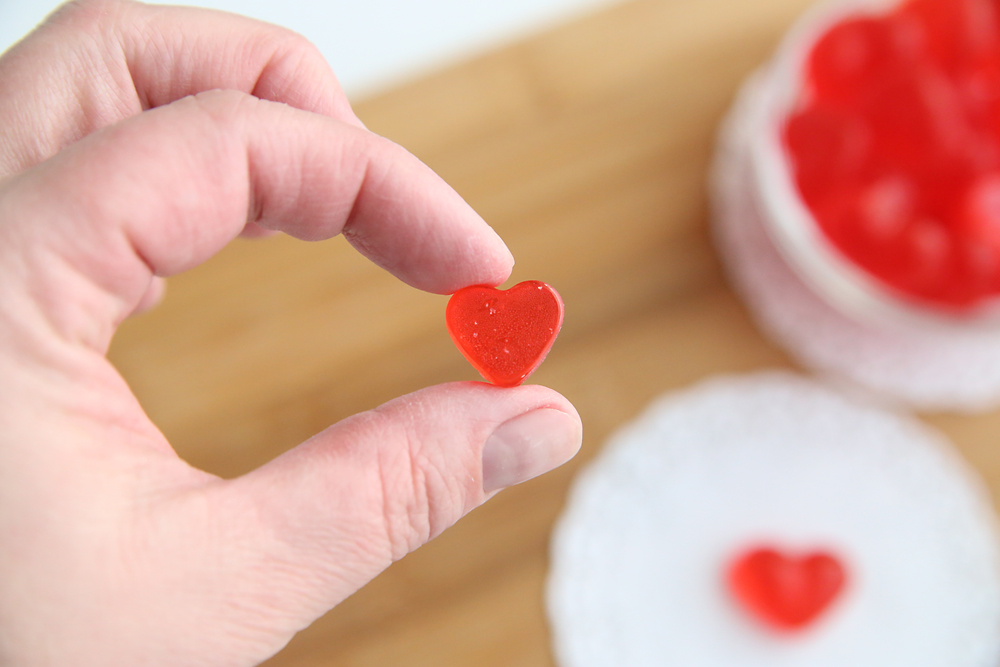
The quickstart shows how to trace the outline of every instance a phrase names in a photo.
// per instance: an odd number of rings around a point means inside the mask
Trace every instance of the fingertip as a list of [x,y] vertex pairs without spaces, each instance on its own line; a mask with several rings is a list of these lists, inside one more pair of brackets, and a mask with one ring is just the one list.
[[482,491],[488,495],[500,489],[522,483],[563,465],[577,454],[582,444],[583,425],[579,413],[570,401],[559,393],[543,385],[526,385],[510,388],[503,388],[480,382],[462,382],[440,385],[417,393],[427,402],[420,411],[426,413],[433,405],[446,406],[456,424],[481,425],[485,427],[479,436],[470,434],[472,441],[481,443],[480,458]]
[[450,294],[459,289],[472,285],[486,285],[497,286],[507,281],[512,273],[515,261],[512,253],[498,232],[464,200],[460,200],[466,209],[467,221],[464,226],[466,255],[466,262],[461,267],[463,271],[455,271],[456,282],[462,282],[446,293]]
[[485,237],[478,248],[471,248],[465,262],[454,262],[452,274],[442,277],[435,277],[428,291],[449,295],[463,288],[475,285],[487,285],[496,287],[508,281],[514,268],[514,258],[504,242],[494,231],[483,223],[489,231],[489,236]]
[[513,271],[514,259],[504,242],[486,224],[482,223],[488,231],[486,236],[478,230],[470,231],[464,248],[450,251],[446,254],[452,257],[451,262],[426,263],[424,267],[402,270],[396,267],[386,267],[403,280],[420,289],[437,294],[450,295],[463,288],[475,285],[499,286],[509,279]]
[[515,263],[513,255],[503,240],[494,230],[498,247],[495,253],[497,265],[497,276],[491,284],[497,286],[507,281],[512,274]]
[[582,424],[577,416],[561,409],[544,407],[536,409],[508,420],[499,426],[490,436],[484,445],[482,455],[482,480],[484,492],[489,493],[527,481],[561,466],[575,456],[582,444]]
[[513,267],[513,256],[499,235],[449,184],[413,155],[397,144],[367,132],[359,132],[354,136],[358,143],[367,147],[367,159],[355,165],[359,178],[352,206],[341,230],[347,240],[361,253],[411,286],[436,294],[450,294],[464,287],[477,284],[500,284],[508,279]]

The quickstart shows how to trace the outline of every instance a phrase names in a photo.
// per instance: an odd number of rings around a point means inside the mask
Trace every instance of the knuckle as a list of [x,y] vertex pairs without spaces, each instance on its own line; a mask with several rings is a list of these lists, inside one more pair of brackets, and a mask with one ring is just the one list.
[[419,444],[407,434],[402,439],[404,445],[399,447],[400,438],[393,439],[397,444],[390,453],[380,453],[381,508],[384,529],[392,560],[397,560],[430,539],[432,531],[432,510],[427,482],[428,478],[424,465]]
[[340,97],[333,73],[319,48],[302,35],[286,29],[272,29],[262,35],[257,46],[262,65],[255,90],[268,99],[280,99],[293,106],[313,111],[332,111]]
[[466,493],[444,462],[431,453],[438,451],[428,433],[418,425],[411,423],[398,426],[394,437],[383,440],[390,445],[380,449],[379,469],[382,494],[382,513],[384,528],[392,559],[396,560],[437,536],[464,513]]
[[262,41],[262,48],[268,52],[269,60],[280,64],[297,65],[320,61],[325,63],[325,59],[319,49],[308,39],[299,33],[286,28],[273,28],[269,29]]

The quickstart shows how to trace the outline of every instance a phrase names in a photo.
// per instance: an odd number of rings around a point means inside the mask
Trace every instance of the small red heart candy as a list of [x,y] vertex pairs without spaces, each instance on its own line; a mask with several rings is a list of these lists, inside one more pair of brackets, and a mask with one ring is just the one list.
[[509,387],[520,385],[542,362],[551,348],[563,322],[564,307],[561,297],[551,286],[539,281],[524,281],[505,291],[489,286],[470,286],[453,293],[446,310],[447,328],[458,349],[486,380],[498,386]]
[[761,621],[779,630],[790,631],[802,630],[826,610],[842,590],[846,581],[845,568],[834,555],[819,551],[797,557],[784,554],[772,548],[765,547],[748,551],[733,562],[728,573],[728,583],[732,594],[747,610]]

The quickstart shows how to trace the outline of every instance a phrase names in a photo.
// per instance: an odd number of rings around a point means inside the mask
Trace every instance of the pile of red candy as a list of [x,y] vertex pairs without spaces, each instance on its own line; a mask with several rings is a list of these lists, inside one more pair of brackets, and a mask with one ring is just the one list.
[[826,31],[808,54],[802,97],[784,126],[784,139],[799,190],[825,235],[852,261],[899,292],[946,309],[968,309],[1000,293],[1000,0],[909,0],[886,14],[848,17]]

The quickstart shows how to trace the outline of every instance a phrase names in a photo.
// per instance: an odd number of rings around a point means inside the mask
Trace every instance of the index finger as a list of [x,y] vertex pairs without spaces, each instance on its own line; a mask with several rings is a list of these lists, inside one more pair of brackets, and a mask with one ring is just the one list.
[[60,7],[42,26],[0,57],[0,178],[36,165],[90,133],[146,110],[201,92],[217,89],[234,90],[332,117],[360,126],[333,72],[317,48],[300,35],[280,27],[224,12],[194,8],[145,5],[128,0],[76,0]]
[[[446,294],[473,283],[499,284],[508,278],[514,261],[501,239],[446,183],[404,149],[374,134],[333,119],[229,91],[215,91],[182,100],[97,132],[42,164],[0,184],[0,318],[23,330],[33,318],[65,338],[104,351],[118,322],[136,307],[152,275],[168,276],[194,267],[222,248],[249,220],[309,241],[344,233],[358,250],[406,282],[423,290]],[[35,305],[22,306],[28,293]]]

